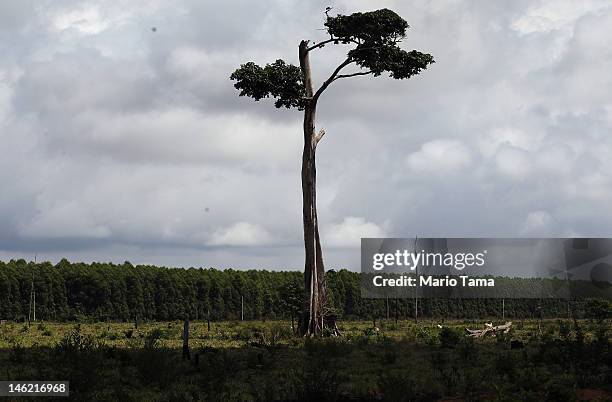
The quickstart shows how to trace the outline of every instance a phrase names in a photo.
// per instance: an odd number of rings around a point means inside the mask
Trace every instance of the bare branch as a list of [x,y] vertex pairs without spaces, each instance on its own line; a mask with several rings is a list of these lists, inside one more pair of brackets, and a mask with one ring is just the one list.
[[326,133],[324,129],[320,129],[318,133],[315,136],[313,140],[314,144],[313,144],[315,148],[317,146],[319,142],[325,134]]
[[353,60],[349,57],[337,67],[327,80],[323,83],[319,89],[318,89],[313,97],[313,101],[317,102],[316,101],[318,98],[323,92],[334,80],[342,69],[352,63],[353,63]]
[[358,72],[350,74],[338,75],[333,79],[336,80],[342,78],[347,78],[356,76],[360,76],[372,74],[372,71],[371,71],[367,70],[369,71]]
[[334,41],[338,39],[332,38],[329,39],[321,42],[307,48],[307,51],[310,51],[319,48],[323,47],[326,44]]
[[[336,38],[332,37],[332,38],[326,40],[313,45],[307,48],[307,52],[315,49],[324,47],[327,44],[332,42],[340,44],[348,44],[343,41],[343,40]],[[358,41],[350,38],[349,43],[353,43],[358,45],[362,44]]]

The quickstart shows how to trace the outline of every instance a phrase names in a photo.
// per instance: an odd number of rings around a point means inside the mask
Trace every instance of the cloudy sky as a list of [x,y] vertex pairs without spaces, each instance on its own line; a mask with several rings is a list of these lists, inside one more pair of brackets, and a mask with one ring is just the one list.
[[[612,236],[612,45],[612,4],[609,0],[509,1],[436,0],[394,1],[143,1],[0,0],[0,259],[20,258],[45,260],[124,261],[181,266],[302,269],[303,265],[299,171],[301,159],[300,112],[275,109],[271,103],[239,98],[227,76],[242,62],[266,63],[281,58],[297,65],[297,45],[301,39],[321,40],[325,6],[343,14],[385,7],[395,10],[412,25],[403,47],[433,53],[437,62],[420,76],[406,81],[366,77],[338,81],[326,92],[320,104],[317,124],[328,132],[318,149],[319,215],[327,267],[359,269],[359,237],[396,236]],[[343,49],[326,48],[311,56],[318,83],[342,60]]]

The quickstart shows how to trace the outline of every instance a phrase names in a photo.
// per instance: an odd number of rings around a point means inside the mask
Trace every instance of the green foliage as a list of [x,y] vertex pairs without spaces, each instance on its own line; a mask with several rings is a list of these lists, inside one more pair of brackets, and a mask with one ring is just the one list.
[[[435,61],[431,55],[414,50],[407,52],[397,45],[406,36],[407,22],[389,8],[375,11],[346,15],[328,16],[325,25],[331,39],[313,45],[310,50],[324,47],[326,43],[355,45],[347,54],[347,61],[339,66],[337,73],[344,67],[353,64],[366,70],[359,75],[371,74],[376,77],[388,71],[390,77],[397,79],[405,79],[418,74]],[[233,85],[240,91],[239,95],[251,97],[257,101],[270,97],[275,98],[275,106],[303,110],[310,100],[305,98],[306,94],[301,68],[280,60],[262,67],[252,62],[243,64],[231,74],[230,79],[237,82]],[[324,90],[337,76],[333,76],[317,92]],[[320,92],[313,97],[315,102]]]
[[[50,327],[50,321],[74,321],[84,323],[113,320],[133,323],[136,316],[141,326],[149,320],[182,320],[187,314],[193,320],[206,320],[210,311],[211,321],[240,319],[241,297],[244,298],[244,320],[271,319],[291,319],[300,315],[304,298],[303,273],[259,270],[173,269],[144,265],[120,265],[108,263],[73,263],[63,260],[56,265],[12,260],[7,263],[0,262],[0,320],[21,321],[20,329],[23,333],[42,332],[38,323],[30,327],[23,322],[28,313],[31,282],[33,276],[37,297],[37,318],[45,320],[44,327]],[[386,314],[385,299],[365,299],[360,297],[361,273],[344,270],[329,270],[324,274],[329,294],[333,294],[327,307],[338,315],[339,320],[376,318],[377,326],[386,332],[395,328],[395,323],[380,321]],[[474,318],[499,317],[500,299],[424,299],[419,301],[419,317]],[[538,318],[541,312],[544,319],[566,314],[567,300],[558,299],[515,299],[506,301],[506,317]],[[572,301],[575,318],[592,317],[600,320],[609,315],[609,302],[602,299]],[[498,289],[500,293],[511,294],[517,288],[530,288],[541,289],[543,280],[535,279],[499,279]],[[398,317],[402,320],[413,317],[414,307],[412,300],[397,300]],[[101,328],[94,336],[111,336],[111,331]],[[180,333],[181,323],[175,323],[174,333]],[[114,331],[114,337],[124,338],[122,331]],[[438,342],[437,333],[432,336],[434,343]],[[578,287],[582,284],[577,281],[573,286]]]
[[87,353],[95,351],[100,346],[91,335],[85,335],[81,333],[81,329],[80,325],[58,342],[57,349],[62,353],[70,355],[76,355],[80,353]]
[[[545,344],[537,340],[525,343],[523,350],[499,348],[492,337],[477,339],[463,337],[456,348],[440,348],[437,344],[440,332],[435,321],[423,320],[419,324],[403,321],[385,328],[385,334],[361,344],[363,330],[372,326],[370,321],[341,323],[342,338],[280,338],[278,348],[269,349],[250,345],[248,340],[236,340],[239,333],[282,332],[290,326],[290,322],[217,322],[211,332],[198,320],[192,324],[192,360],[181,360],[180,322],[142,323],[136,331],[131,323],[62,324],[48,322],[44,324],[61,342],[40,338],[40,331],[31,329],[25,334],[20,334],[21,324],[10,323],[0,326],[0,367],[8,369],[2,371],[3,380],[24,380],[33,378],[70,379],[71,399],[78,400],[162,401],[167,400],[243,401],[374,400],[398,401],[479,400],[516,401],[575,400],[585,388],[602,396],[601,400],[610,399],[610,341],[599,327],[610,328],[610,323],[579,321],[584,330],[584,344],[578,349],[575,341],[558,336],[557,320],[545,320],[541,323],[546,333],[552,334]],[[524,339],[538,328],[538,320],[525,320],[524,327],[513,332],[513,337]],[[133,329],[133,339],[93,339],[101,329],[118,335]],[[446,320],[444,326],[457,331],[470,324],[465,321]],[[422,329],[428,338],[405,340],[405,335]],[[155,347],[143,347],[140,336],[156,339]],[[433,336],[437,345],[426,346]]]
[[280,59],[275,62],[267,65],[263,68],[253,62],[243,64],[231,74],[230,79],[236,81],[234,87],[240,91],[239,95],[251,97],[257,101],[270,97],[276,98],[275,105],[278,108],[284,107],[289,108],[293,107],[302,110],[304,107],[304,99],[305,93],[301,71],[299,67],[286,63]]
[[559,330],[559,336],[563,339],[567,341],[570,340],[571,330],[571,325],[569,321],[559,319],[557,322],[558,322]]
[[406,79],[418,74],[430,64],[434,63],[433,56],[414,50],[408,52],[403,50],[396,46],[390,46],[370,47],[360,44],[357,48],[350,51],[349,55],[360,67],[369,69],[374,76],[378,76],[386,72],[390,72],[389,76],[395,79]]
[[388,9],[382,9],[365,13],[359,12],[348,15],[338,15],[334,17],[328,17],[324,25],[331,36],[346,44],[355,41],[362,43],[388,45],[393,45],[405,37],[406,30],[409,26],[407,22],[394,12]]
[[144,348],[149,350],[158,348],[160,344],[160,340],[165,336],[165,332],[163,329],[159,328],[154,328],[153,330],[146,335],[144,342]]
[[595,319],[602,320],[609,318],[612,318],[612,303],[607,300],[595,298],[590,298],[585,301],[585,312],[587,317]]
[[405,79],[418,74],[434,61],[433,56],[414,50],[408,52],[400,48],[398,44],[406,35],[406,30],[409,26],[407,22],[394,12],[387,9],[363,13],[356,13],[349,15],[340,15],[328,18],[325,24],[331,36],[338,39],[342,43],[353,43],[357,46],[348,53],[349,58],[359,66],[368,69],[374,76],[378,76],[385,72],[389,72],[391,77],[397,79]]
[[447,348],[452,348],[456,347],[459,343],[465,336],[458,330],[453,328],[447,327],[443,327],[439,333],[439,340],[442,347]]

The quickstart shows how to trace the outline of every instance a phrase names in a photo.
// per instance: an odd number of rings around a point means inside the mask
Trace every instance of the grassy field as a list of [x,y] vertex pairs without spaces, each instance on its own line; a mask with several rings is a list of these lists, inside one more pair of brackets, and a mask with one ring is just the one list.
[[[137,329],[133,323],[100,322],[96,323],[76,323],[32,322],[29,326],[25,323],[7,323],[0,325],[0,348],[8,348],[16,344],[25,347],[52,347],[76,329],[84,336],[90,337],[102,345],[121,348],[142,348],[147,338],[153,337],[157,339],[157,346],[167,348],[182,348],[183,321],[140,323]],[[281,321],[234,321],[212,322],[210,332],[206,321],[191,321],[190,326],[190,347],[195,348],[240,348],[256,343],[272,342],[279,346],[301,346],[304,340],[292,336],[291,322]],[[462,332],[467,328],[480,329],[484,327],[485,320],[457,320],[442,322],[438,320],[421,320],[417,323],[401,320],[397,322],[392,320],[376,322],[378,330],[373,330],[373,322],[351,321],[338,323],[340,329],[346,341],[359,340],[364,337],[374,339],[385,339],[425,345],[436,345],[439,341],[440,326]],[[525,342],[535,341],[544,336],[562,336],[563,325],[572,327],[573,323],[567,320],[514,320],[511,338]],[[583,329],[586,342],[592,341],[599,326],[596,322],[581,319],[579,323]],[[496,341],[494,337],[487,337],[479,342],[492,343]],[[503,321],[492,321],[496,325]]]
[[612,389],[610,322],[554,320],[518,320],[508,335],[476,340],[465,336],[465,327],[482,329],[484,321],[473,322],[467,321],[378,322],[376,328],[369,322],[340,322],[342,338],[306,339],[293,336],[290,322],[280,321],[258,322],[213,322],[209,332],[206,322],[192,322],[190,333],[191,360],[182,360],[182,322],[141,323],[136,330],[134,323],[93,323],[87,324],[45,323],[7,323],[0,325],[0,380],[19,379],[70,380],[74,400],[107,400],[138,401],[190,400],[221,401],[323,400],[332,401],[356,400],[421,401],[454,400],[542,401],[587,400],[610,400]]

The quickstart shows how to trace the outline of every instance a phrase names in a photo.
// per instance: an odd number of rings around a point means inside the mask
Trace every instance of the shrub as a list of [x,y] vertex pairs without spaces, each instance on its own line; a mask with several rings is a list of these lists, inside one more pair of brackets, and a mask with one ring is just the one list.
[[564,320],[559,319],[557,322],[558,322],[559,330],[559,335],[563,340],[568,341],[570,337],[571,331],[571,326],[569,322]]
[[596,319],[601,321],[606,319],[612,317],[612,304],[608,300],[595,298],[590,298],[585,300],[584,307],[587,318]]
[[442,347],[449,348],[453,348],[458,345],[461,340],[463,336],[458,330],[447,327],[443,327],[439,334],[439,340]]
[[154,328],[153,330],[148,333],[145,337],[144,344],[144,348],[148,350],[155,349],[159,347],[160,341],[164,334],[164,331],[160,328]]
[[566,375],[562,377],[556,378],[551,379],[546,385],[545,390],[546,401],[554,402],[561,401],[572,401],[576,400],[576,392],[574,384]]
[[79,325],[73,331],[63,337],[56,346],[57,350],[68,355],[95,351],[99,345],[91,335],[82,335]]

